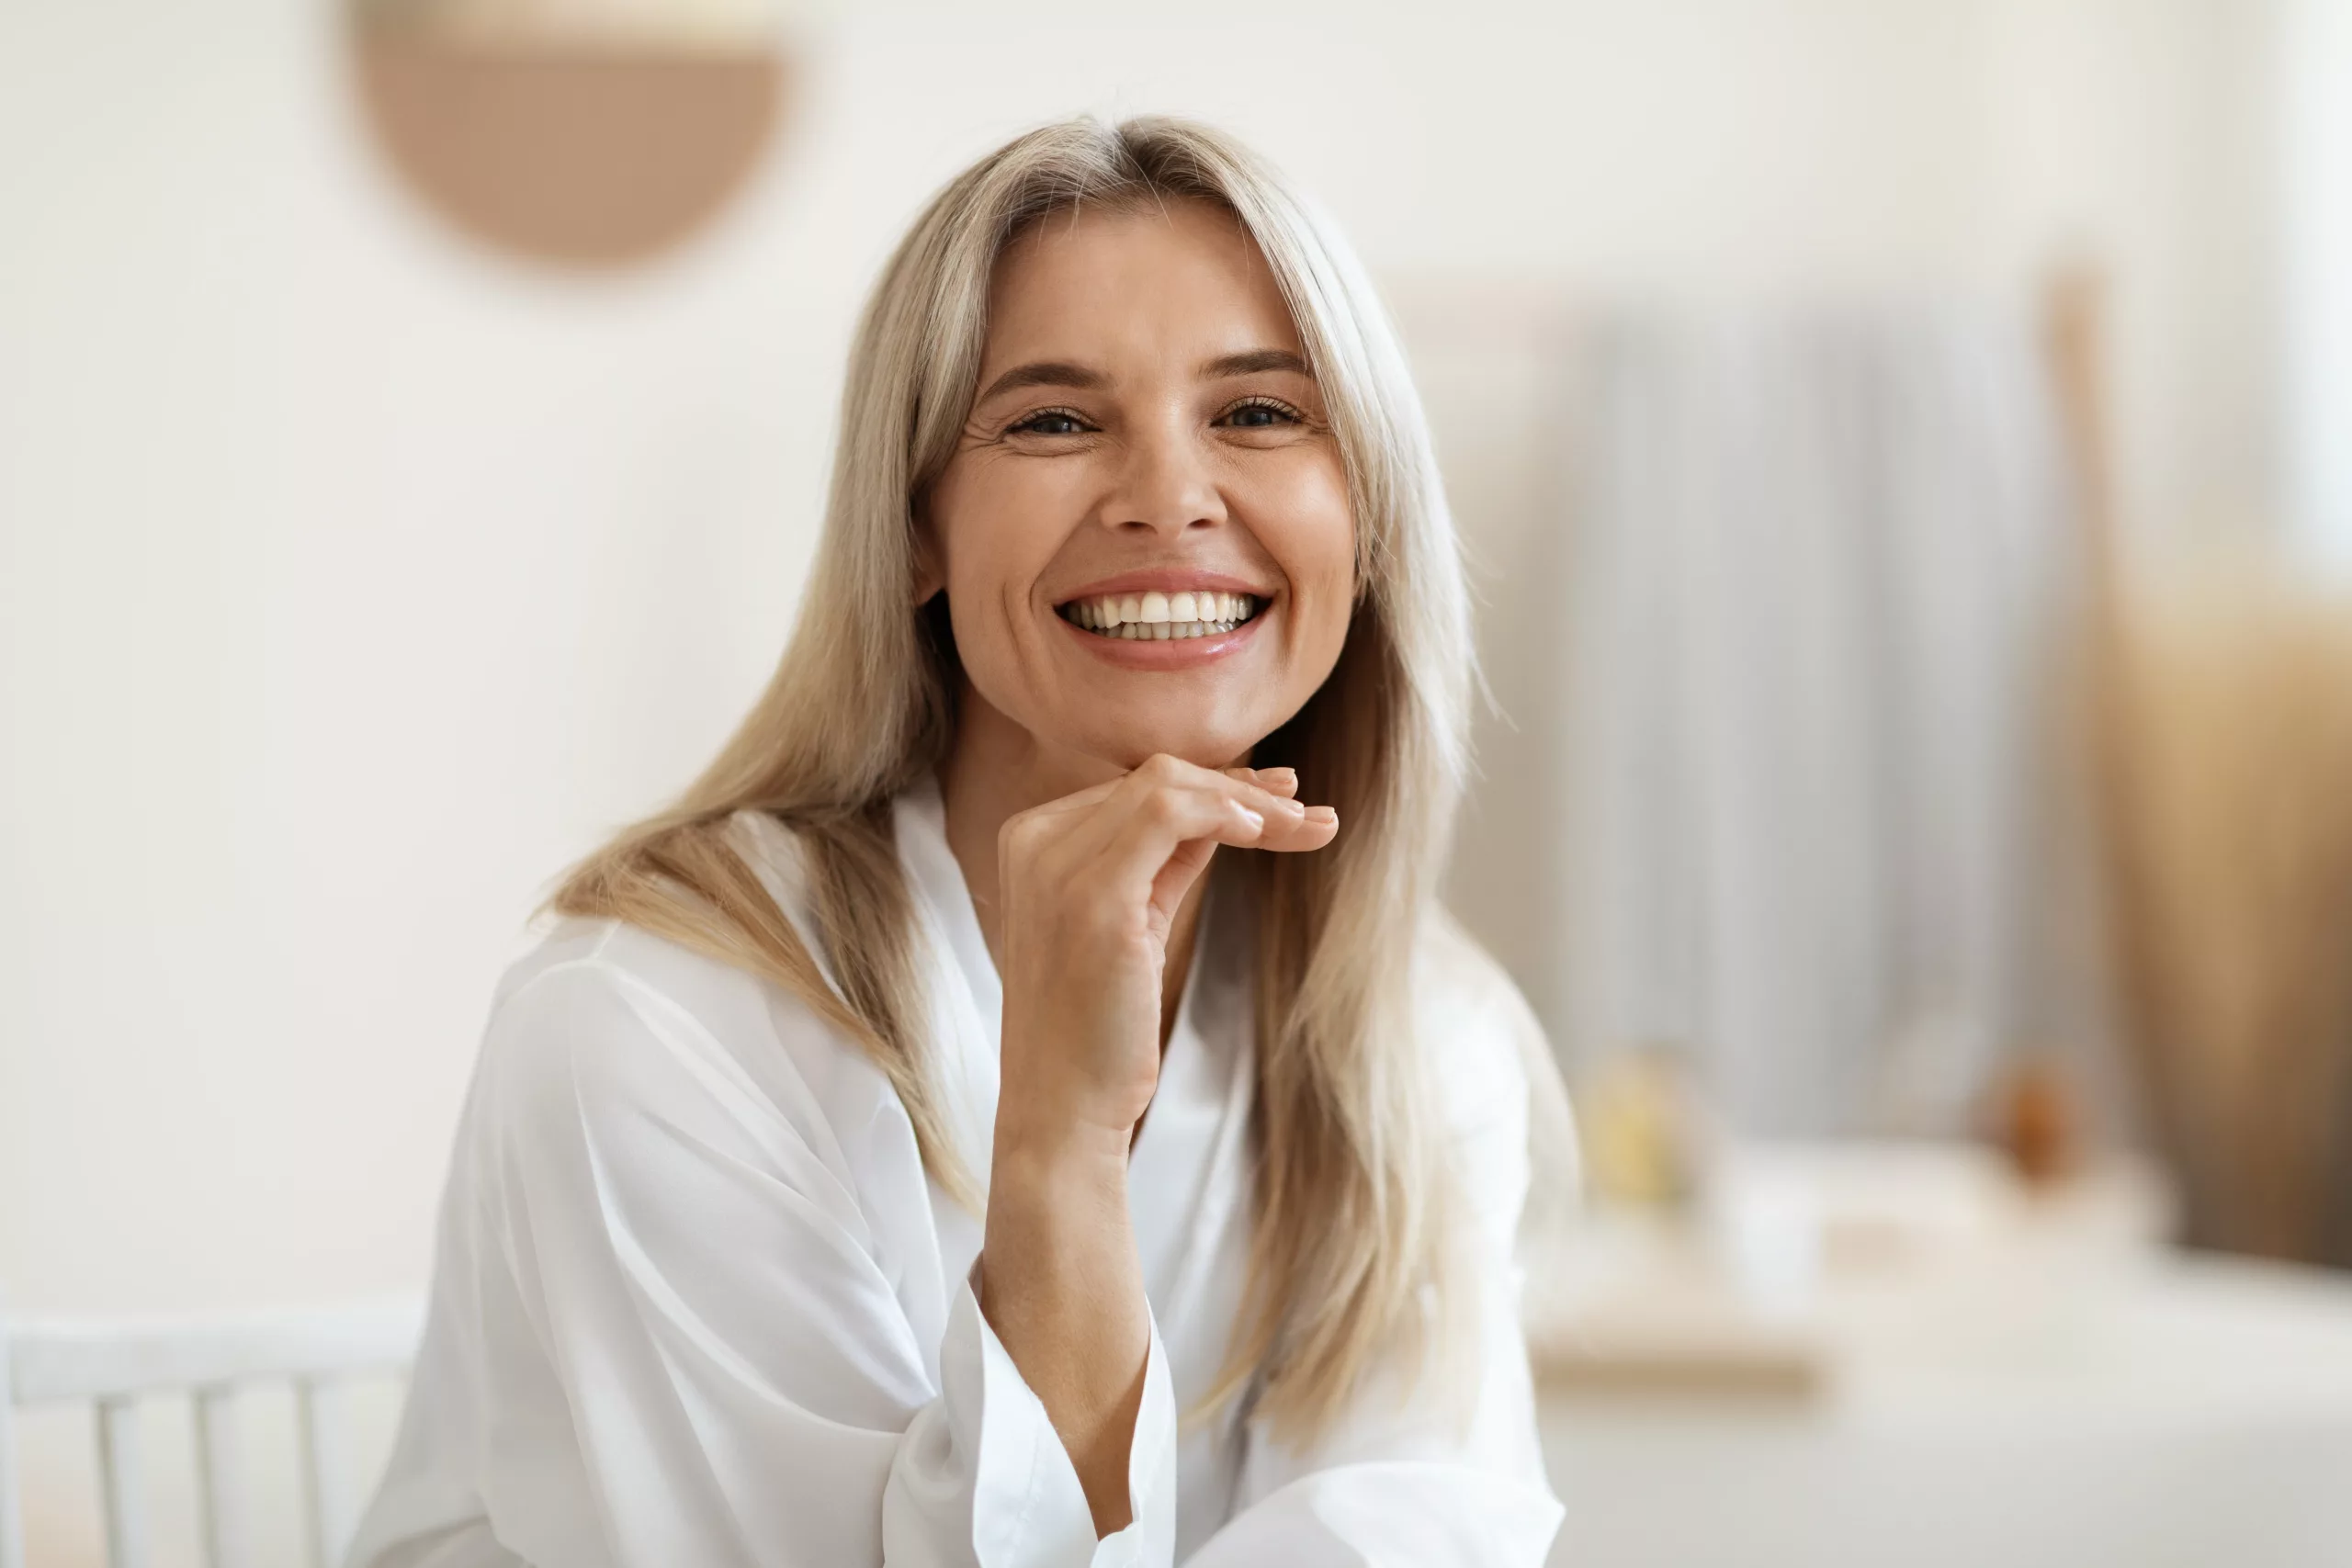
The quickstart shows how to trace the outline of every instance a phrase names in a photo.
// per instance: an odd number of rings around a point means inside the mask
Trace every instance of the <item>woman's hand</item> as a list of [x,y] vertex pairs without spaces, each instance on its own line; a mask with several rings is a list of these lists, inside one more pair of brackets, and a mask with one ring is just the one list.
[[1034,1148],[1079,1140],[1124,1152],[1154,1092],[1159,1066],[1165,963],[1179,908],[1219,844],[1285,852],[1320,850],[1336,836],[1336,814],[1328,807],[1306,807],[1294,798],[1297,779],[1290,769],[1213,771],[1162,754],[1116,780],[1009,818],[999,837],[1000,926],[1005,969],[998,1145]]
[[1004,986],[999,1102],[978,1284],[983,1314],[1063,1438],[1102,1536],[1128,1524],[1127,1460],[1148,1367],[1149,1320],[1125,1196],[1128,1144],[1155,1090],[1159,1066],[1164,967],[1179,909],[1219,843],[1285,852],[1321,849],[1336,835],[1335,812],[1295,803],[1296,778],[1288,769],[1217,773],[1162,754],[1121,778],[1008,818],[999,837],[998,904]]

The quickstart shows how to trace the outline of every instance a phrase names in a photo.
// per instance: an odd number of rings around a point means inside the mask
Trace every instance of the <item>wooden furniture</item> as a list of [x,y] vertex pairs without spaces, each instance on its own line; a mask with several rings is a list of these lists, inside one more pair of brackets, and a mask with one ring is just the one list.
[[400,1368],[412,1359],[424,1319],[421,1297],[404,1296],[300,1313],[153,1324],[0,1321],[0,1568],[26,1568],[14,1418],[17,1408],[57,1402],[93,1406],[109,1568],[142,1568],[153,1560],[135,1416],[141,1400],[178,1393],[192,1397],[205,1559],[214,1568],[238,1568],[253,1560],[236,1431],[240,1392],[256,1382],[293,1383],[300,1420],[302,1475],[307,1504],[306,1559],[317,1568],[335,1563],[347,1542],[358,1505],[342,1453],[345,1432],[341,1383],[356,1375]]

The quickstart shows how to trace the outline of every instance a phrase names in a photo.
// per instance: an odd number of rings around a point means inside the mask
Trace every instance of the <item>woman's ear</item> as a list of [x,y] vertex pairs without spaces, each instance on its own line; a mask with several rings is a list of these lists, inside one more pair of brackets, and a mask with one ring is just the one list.
[[944,590],[944,580],[933,531],[927,509],[918,507],[913,520],[912,536],[912,603],[919,607]]

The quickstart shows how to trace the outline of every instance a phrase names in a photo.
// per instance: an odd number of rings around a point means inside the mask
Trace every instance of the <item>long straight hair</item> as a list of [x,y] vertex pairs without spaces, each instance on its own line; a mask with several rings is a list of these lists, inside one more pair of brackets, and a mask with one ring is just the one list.
[[[825,528],[796,629],[766,690],[723,750],[673,807],[630,829],[572,870],[549,902],[561,914],[617,919],[658,932],[779,983],[860,1047],[892,1081],[933,1176],[967,1203],[975,1201],[931,1066],[910,900],[893,843],[890,802],[946,755],[960,671],[941,609],[914,607],[916,506],[946,463],[977,389],[992,272],[1011,240],[1056,212],[1193,199],[1226,210],[1256,243],[1293,314],[1342,454],[1355,523],[1358,595],[1336,669],[1296,715],[1252,752],[1254,763],[1296,767],[1300,797],[1334,804],[1343,832],[1317,854],[1229,856],[1224,874],[1255,905],[1254,1194],[1248,1281],[1225,1372],[1206,1403],[1220,1403],[1256,1379],[1255,1409],[1288,1435],[1319,1432],[1382,1346],[1429,1341],[1423,1287],[1445,1314],[1450,1179],[1440,1120],[1415,1037],[1412,974],[1465,773],[1473,657],[1462,568],[1421,410],[1390,324],[1346,243],[1245,148],[1207,127],[1153,118],[1052,124],[1014,140],[957,176],[931,201],[888,261],[854,340]],[[728,818],[749,809],[793,827],[805,853],[811,922],[835,985],[726,839]]]

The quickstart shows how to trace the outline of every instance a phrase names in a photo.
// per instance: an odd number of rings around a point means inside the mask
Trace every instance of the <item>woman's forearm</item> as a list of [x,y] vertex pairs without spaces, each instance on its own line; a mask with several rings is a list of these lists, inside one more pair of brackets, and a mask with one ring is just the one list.
[[1127,1206],[1125,1143],[1061,1134],[1045,1142],[1008,1138],[1001,1128],[992,1168],[979,1273],[981,1308],[995,1334],[1041,1402],[1070,1455],[1101,1537],[1129,1523],[1128,1458],[1149,1356],[1148,1311]]
[[994,826],[995,863],[972,854],[994,890],[992,946],[1003,980],[999,1096],[978,1286],[983,1314],[1064,1439],[1101,1536],[1129,1524],[1128,1456],[1149,1365],[1151,1325],[1126,1200],[1128,1150],[1157,1089],[1172,987],[1183,976],[1168,963],[1198,917],[1200,877],[1219,844],[1292,852],[1322,848],[1337,831],[1335,816],[1292,800],[1297,780],[1285,770],[1216,772],[1161,754],[1126,773],[1005,818]]

